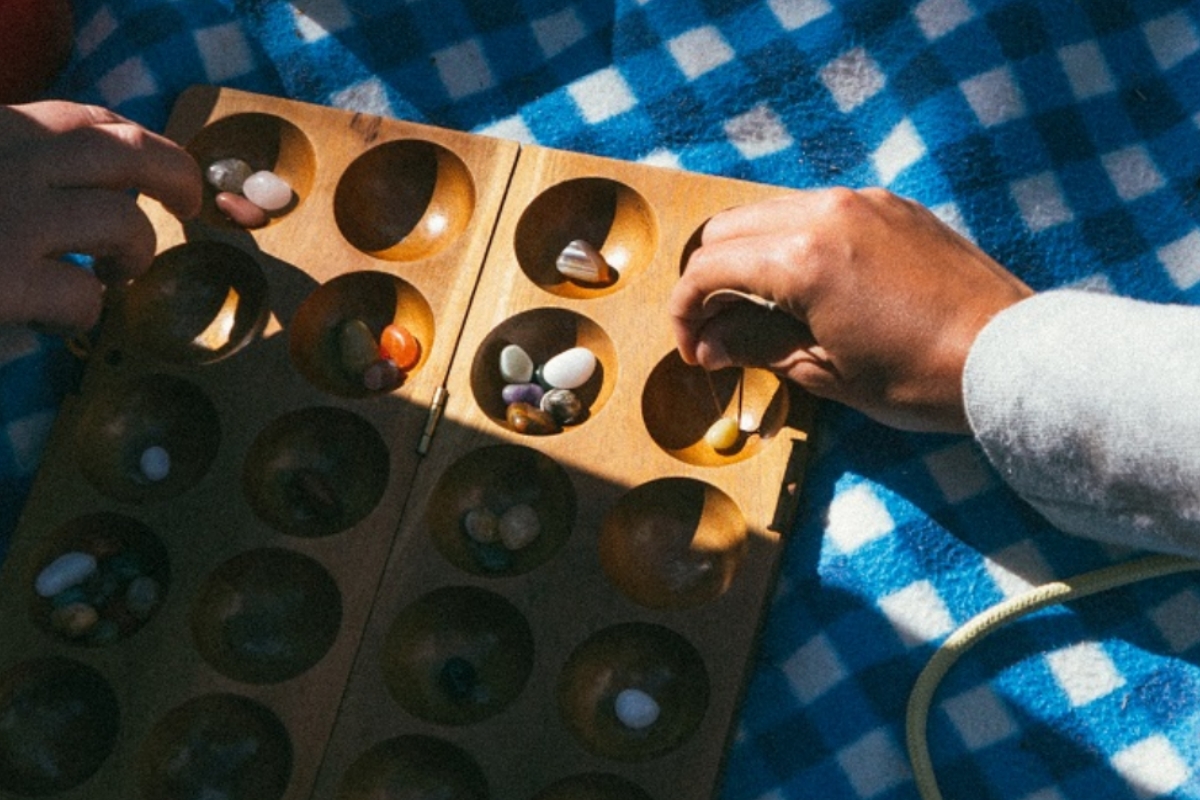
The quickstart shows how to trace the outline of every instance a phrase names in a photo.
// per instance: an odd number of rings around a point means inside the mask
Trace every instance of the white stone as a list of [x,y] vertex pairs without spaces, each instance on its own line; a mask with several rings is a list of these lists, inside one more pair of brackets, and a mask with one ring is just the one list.
[[509,344],[501,351],[499,359],[499,368],[502,376],[507,383],[527,383],[532,379],[534,368],[533,360],[519,345]]
[[519,504],[508,509],[501,515],[498,525],[499,540],[508,550],[520,550],[530,545],[539,537],[541,530],[540,518],[531,506],[524,504]]
[[557,388],[572,389],[580,387],[589,380],[595,371],[597,360],[595,355],[586,347],[574,347],[555,356],[545,363],[542,369],[543,379],[551,386]]
[[634,688],[630,688],[621,691],[615,699],[615,712],[619,721],[628,728],[636,730],[642,730],[654,724],[660,716],[661,710],[659,705],[655,699],[645,692]]
[[268,170],[262,170],[252,174],[245,181],[242,188],[243,195],[256,205],[267,211],[276,211],[285,207],[291,202],[293,193],[292,187],[281,177]]
[[73,551],[61,555],[44,568],[36,577],[34,588],[39,597],[49,598],[83,582],[96,571],[98,564],[96,558],[88,553]]
[[144,477],[153,482],[157,482],[166,478],[170,474],[171,462],[170,455],[166,449],[155,444],[145,449],[141,455],[139,462],[140,469]]

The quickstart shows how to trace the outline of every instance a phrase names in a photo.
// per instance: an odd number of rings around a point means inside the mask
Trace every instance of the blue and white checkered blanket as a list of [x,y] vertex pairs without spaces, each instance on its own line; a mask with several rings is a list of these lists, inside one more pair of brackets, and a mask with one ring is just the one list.
[[[160,129],[178,92],[193,83],[214,83],[564,148],[795,187],[882,185],[919,200],[1038,289],[1073,284],[1159,301],[1200,302],[1200,4],[1176,0],[174,0],[77,0],[76,54],[54,93],[107,106]],[[822,411],[822,446],[806,482],[807,504],[790,540],[722,790],[724,800],[916,798],[905,754],[903,724],[908,689],[935,647],[972,615],[1035,584],[1122,560],[1131,555],[1058,534],[1012,495],[969,440],[894,432],[830,405]],[[955,667],[938,693],[930,720],[931,750],[946,797],[1005,800],[1108,800],[1200,797],[1200,591],[1191,578],[1154,581],[1038,613],[990,637]],[[26,333],[5,332],[0,344],[0,540],[14,525],[59,399],[77,369],[60,346]]]

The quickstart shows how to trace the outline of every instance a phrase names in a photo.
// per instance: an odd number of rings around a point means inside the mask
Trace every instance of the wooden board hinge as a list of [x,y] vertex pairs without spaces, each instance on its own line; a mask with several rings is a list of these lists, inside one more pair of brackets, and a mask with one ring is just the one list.
[[443,413],[448,393],[445,385],[440,385],[435,391],[428,413],[427,419],[419,442],[416,451],[419,455],[424,456],[428,451],[431,445],[433,436]]

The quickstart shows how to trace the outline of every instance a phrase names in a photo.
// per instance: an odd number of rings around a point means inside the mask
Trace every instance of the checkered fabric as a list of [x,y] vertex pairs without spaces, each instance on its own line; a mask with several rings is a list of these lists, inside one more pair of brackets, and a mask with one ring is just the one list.
[[[216,83],[570,149],[795,187],[883,185],[924,203],[1038,289],[1071,284],[1158,301],[1200,302],[1200,4],[1169,0],[409,0],[77,0],[77,52],[55,93],[110,106],[152,127],[161,127],[177,92],[192,83]],[[729,759],[723,800],[916,798],[902,739],[907,690],[935,647],[972,615],[1035,584],[1123,560],[1132,554],[1058,534],[1010,493],[967,439],[895,433],[844,409],[826,406],[801,518],[792,534]],[[1037,613],[985,640],[949,673],[929,717],[932,754],[946,797],[976,800],[1109,800],[1200,797],[1200,589],[1180,575]],[[12,528],[57,402],[77,371],[61,348],[24,332],[0,337],[0,530]]]

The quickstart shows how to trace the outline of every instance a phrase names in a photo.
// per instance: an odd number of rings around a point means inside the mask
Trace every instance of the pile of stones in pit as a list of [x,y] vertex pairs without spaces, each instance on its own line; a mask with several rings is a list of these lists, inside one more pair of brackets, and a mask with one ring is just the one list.
[[95,535],[77,549],[62,553],[43,568],[34,579],[34,590],[39,600],[38,607],[50,629],[70,641],[96,646],[111,644],[139,629],[161,604],[163,592],[162,577],[147,564],[144,556],[113,536]]
[[505,384],[500,394],[506,408],[506,420],[512,429],[520,433],[538,435],[558,433],[566,426],[577,424],[586,418],[588,410],[574,390],[584,385],[594,374],[598,359],[587,347],[577,346],[561,352],[540,365],[536,365],[526,351],[517,344],[508,344],[499,355],[499,372]]
[[397,322],[386,325],[377,341],[367,323],[359,319],[350,319],[340,325],[337,335],[338,352],[342,370],[352,382],[372,392],[382,392],[391,391],[400,386],[408,372],[416,366],[420,359],[422,351],[421,343],[413,333]]
[[217,160],[209,164],[205,170],[205,178],[217,191],[213,202],[223,214],[241,227],[253,229],[266,225],[270,218],[270,214],[287,208],[293,200],[293,189],[287,181],[270,170],[255,171],[246,161],[231,157]]

